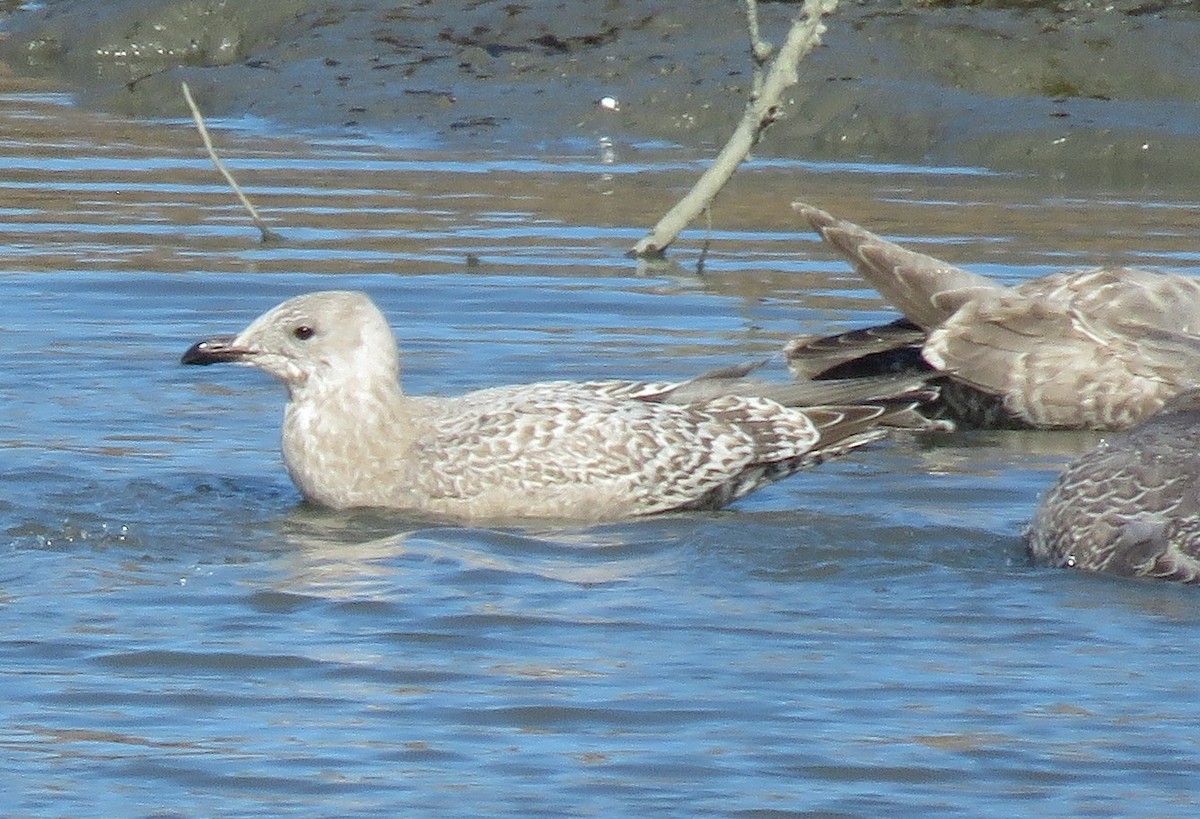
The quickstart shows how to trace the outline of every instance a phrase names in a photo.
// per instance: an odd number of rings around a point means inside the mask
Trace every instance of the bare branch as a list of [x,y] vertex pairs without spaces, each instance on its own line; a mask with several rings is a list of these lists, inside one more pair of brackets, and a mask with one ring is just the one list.
[[662,217],[649,234],[639,241],[627,254],[635,257],[660,256],[696,216],[708,207],[761,137],[763,133],[780,115],[783,93],[798,81],[798,64],[821,42],[820,38],[826,30],[820,18],[837,8],[838,0],[805,0],[801,12],[792,23],[785,42],[778,52],[764,81],[759,95],[751,99],[738,126],[711,165],[683,198]]
[[756,99],[761,92],[763,81],[764,68],[768,62],[774,50],[773,46],[768,42],[761,39],[757,10],[757,0],[744,0],[750,44],[750,49],[753,66],[753,74],[750,100]]
[[260,230],[262,242],[269,243],[282,241],[282,236],[268,227],[245,195],[233,176],[216,153],[205,122],[191,94],[188,84],[184,81],[181,85],[183,95],[190,109],[209,157],[234,191],[241,203],[246,209],[256,227]]

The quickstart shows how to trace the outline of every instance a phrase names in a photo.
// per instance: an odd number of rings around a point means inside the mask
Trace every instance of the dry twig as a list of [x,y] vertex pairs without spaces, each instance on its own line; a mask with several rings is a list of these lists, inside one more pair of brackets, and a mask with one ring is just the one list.
[[[778,52],[757,94],[753,94],[738,126],[714,161],[684,197],[661,218],[648,235],[643,237],[627,254],[636,257],[661,257],[667,248],[696,216],[707,209],[712,201],[760,139],[763,133],[780,115],[782,94],[798,81],[798,65],[819,43],[825,28],[820,18],[836,9],[839,0],[806,0],[800,13],[792,23],[785,42]],[[753,59],[758,62],[770,47],[759,39],[752,0],[748,0],[747,13],[751,22],[750,31]]]
[[761,38],[758,20],[757,7],[757,0],[744,0],[753,69],[750,100],[756,99],[762,90],[764,69],[774,51],[773,45]]
[[231,187],[241,203],[246,209],[256,227],[260,230],[261,238],[264,243],[269,243],[282,241],[282,236],[268,227],[245,195],[233,176],[216,153],[206,125],[202,115],[194,101],[187,82],[181,83],[183,95],[190,109],[209,157]]

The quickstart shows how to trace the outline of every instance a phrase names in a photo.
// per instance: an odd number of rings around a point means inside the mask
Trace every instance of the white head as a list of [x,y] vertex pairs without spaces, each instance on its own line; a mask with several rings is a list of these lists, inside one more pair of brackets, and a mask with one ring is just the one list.
[[399,356],[394,335],[385,317],[364,293],[352,291],[320,291],[293,298],[264,313],[238,335],[214,337],[193,345],[181,358],[183,364],[208,364],[230,362],[256,367],[271,375],[286,385],[293,399],[305,391],[341,388],[398,380]]

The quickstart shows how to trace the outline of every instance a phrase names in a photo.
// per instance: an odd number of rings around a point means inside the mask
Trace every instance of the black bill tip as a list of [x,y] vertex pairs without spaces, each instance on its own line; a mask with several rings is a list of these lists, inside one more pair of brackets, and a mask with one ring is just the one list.
[[247,351],[233,346],[233,336],[208,339],[197,343],[191,346],[181,357],[181,364],[188,365],[205,365],[238,361],[246,357]]

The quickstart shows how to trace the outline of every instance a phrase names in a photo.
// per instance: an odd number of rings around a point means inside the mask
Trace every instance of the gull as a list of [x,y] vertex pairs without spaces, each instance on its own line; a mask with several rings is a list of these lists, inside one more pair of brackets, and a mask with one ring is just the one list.
[[794,408],[761,394],[736,394],[753,383],[742,379],[745,369],[677,383],[606,380],[581,382],[555,381],[483,389],[454,397],[410,396],[401,391],[399,346],[387,319],[365,293],[326,290],[295,297],[264,313],[239,334],[199,341],[182,356],[182,364],[236,363],[256,367],[283,383],[288,393],[282,428],[282,457],[291,478],[307,502],[334,509],[378,507],[464,519],[540,517],[579,520],[611,519],[679,510],[715,510],[766,484],[883,437],[886,425],[915,425],[911,390],[895,381],[878,382],[901,396],[862,403]]
[[948,418],[972,427],[1117,430],[1127,428],[1158,411],[1169,398],[1200,383],[1200,284],[1195,279],[1126,267],[1082,269],[1051,274],[1010,287],[924,254],[913,252],[813,206],[796,201],[792,207],[905,317],[891,324],[825,337],[803,337],[790,341],[785,352],[794,371],[809,378],[844,377],[882,372],[927,370],[942,386],[939,400]]
[[1160,413],[1102,444],[1070,465],[1045,495],[1024,535],[1031,557],[1039,564],[1195,583],[1200,580],[1200,391],[1188,391],[1170,400]]

